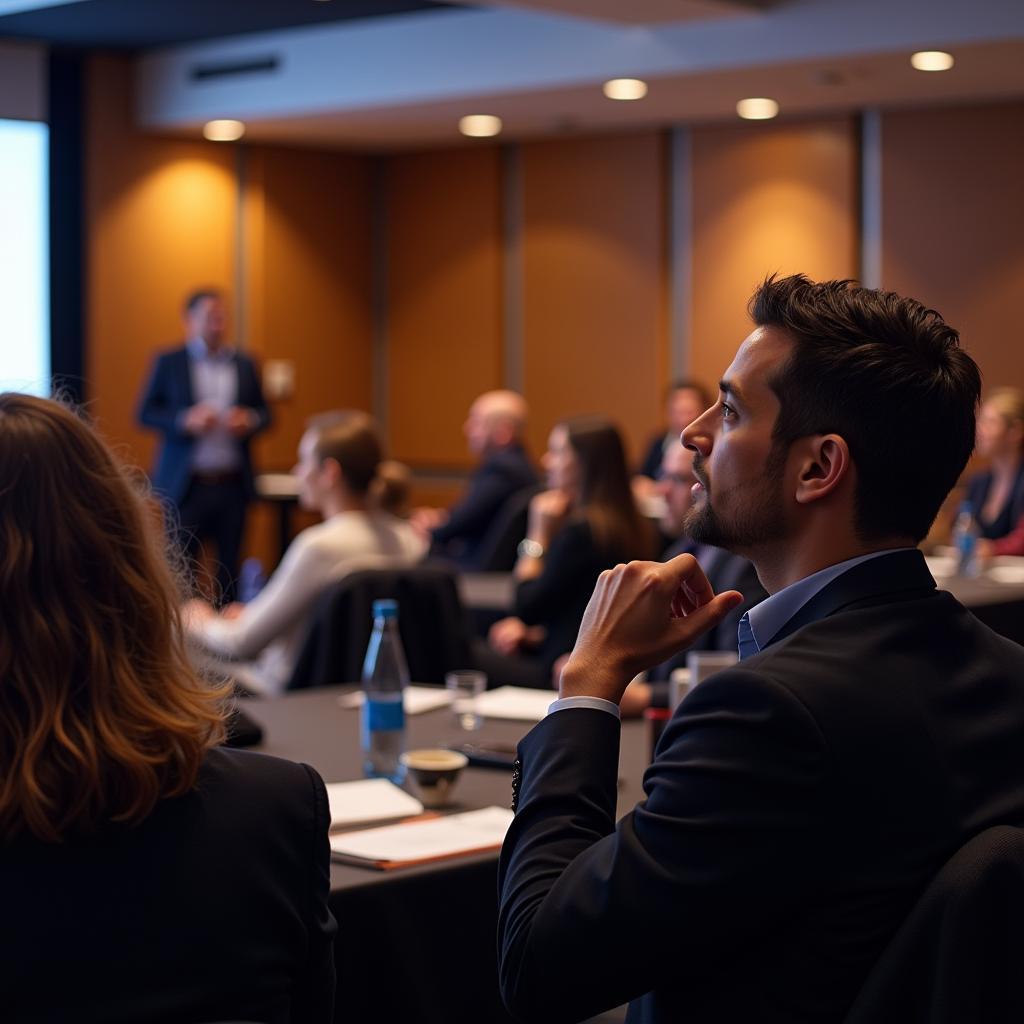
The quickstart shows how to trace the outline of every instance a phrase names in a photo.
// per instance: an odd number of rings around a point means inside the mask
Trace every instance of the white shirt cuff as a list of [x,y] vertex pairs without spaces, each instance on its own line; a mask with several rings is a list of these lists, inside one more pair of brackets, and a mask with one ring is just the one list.
[[555,700],[548,708],[549,715],[562,710],[577,708],[586,708],[600,710],[613,715],[617,719],[621,720],[621,716],[619,706],[613,702],[601,698],[586,696],[574,696]]

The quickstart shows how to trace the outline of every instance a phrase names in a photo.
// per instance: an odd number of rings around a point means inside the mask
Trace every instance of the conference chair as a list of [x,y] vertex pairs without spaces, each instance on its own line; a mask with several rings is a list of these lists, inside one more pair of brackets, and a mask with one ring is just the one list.
[[846,1019],[846,1024],[1009,1024],[1024,1021],[1024,847],[1024,829],[998,825],[979,834],[958,851],[931,882],[874,967]]
[[478,563],[480,572],[510,572],[514,567],[518,557],[518,545],[526,535],[530,500],[544,488],[540,485],[531,485],[518,491],[506,499],[481,542]]
[[323,593],[313,613],[311,624],[288,685],[289,690],[358,681],[373,625],[372,601],[387,598],[396,599],[399,611],[399,629],[412,681],[441,684],[447,671],[473,667],[469,643],[469,626],[458,595],[454,571],[445,565],[427,564],[408,568],[363,570],[347,576]]

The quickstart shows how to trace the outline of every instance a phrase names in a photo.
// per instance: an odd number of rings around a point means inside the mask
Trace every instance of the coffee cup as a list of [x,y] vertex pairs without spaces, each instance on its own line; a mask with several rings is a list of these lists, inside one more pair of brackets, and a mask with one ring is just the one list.
[[439,748],[409,750],[401,755],[400,760],[406,769],[407,777],[411,778],[415,788],[424,807],[433,808],[445,806],[449,801],[450,795],[456,784],[459,774],[469,761],[466,755],[460,752]]

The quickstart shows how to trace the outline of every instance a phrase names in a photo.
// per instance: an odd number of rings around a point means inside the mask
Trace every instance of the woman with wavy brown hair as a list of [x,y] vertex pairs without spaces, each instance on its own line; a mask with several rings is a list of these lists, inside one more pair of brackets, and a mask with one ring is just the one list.
[[74,412],[59,403],[20,394],[0,394],[0,900],[2,904],[0,979],[5,1019],[104,1021],[251,1019],[279,1021],[329,1020],[333,995],[332,920],[328,911],[327,804],[322,782],[311,768],[222,747],[224,694],[198,680],[187,661],[178,618],[179,593],[162,547],[159,517],[102,441]]

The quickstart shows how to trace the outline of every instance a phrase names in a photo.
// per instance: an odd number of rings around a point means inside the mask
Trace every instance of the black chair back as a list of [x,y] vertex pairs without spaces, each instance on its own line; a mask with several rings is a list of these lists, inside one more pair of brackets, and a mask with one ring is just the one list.
[[512,570],[518,558],[517,548],[527,533],[529,504],[532,498],[544,488],[539,485],[531,485],[516,492],[504,502],[480,544],[477,566],[479,572],[508,572]]
[[350,574],[323,593],[314,611],[311,626],[288,685],[288,690],[358,681],[373,625],[372,607],[374,600],[388,598],[398,601],[399,629],[413,682],[443,682],[446,671],[474,666],[470,652],[468,624],[459,597],[454,573],[448,566],[428,564],[409,568],[365,570]]
[[998,1024],[1024,1021],[1024,859],[1024,829],[998,825],[979,834],[954,855],[931,882],[874,967],[846,1018],[846,1024],[983,1024]]

